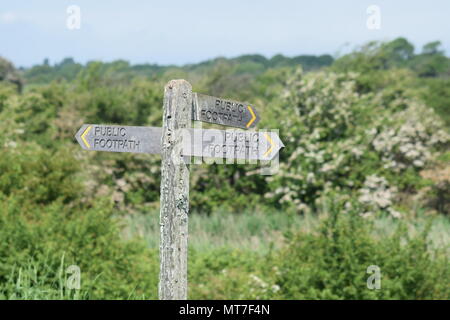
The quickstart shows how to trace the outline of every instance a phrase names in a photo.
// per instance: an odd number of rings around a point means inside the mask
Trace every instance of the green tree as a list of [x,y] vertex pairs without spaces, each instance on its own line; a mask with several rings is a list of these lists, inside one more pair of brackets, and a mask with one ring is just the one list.
[[12,63],[4,58],[0,57],[0,81],[4,81],[12,83],[16,85],[17,89],[20,93],[22,90],[23,84],[23,80],[21,76]]

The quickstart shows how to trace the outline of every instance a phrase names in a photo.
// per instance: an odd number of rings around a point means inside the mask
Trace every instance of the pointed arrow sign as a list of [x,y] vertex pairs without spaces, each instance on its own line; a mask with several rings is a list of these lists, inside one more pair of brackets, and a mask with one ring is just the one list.
[[188,129],[188,134],[184,134],[183,139],[183,152],[185,155],[216,158],[242,159],[253,160],[271,160],[277,155],[279,151],[284,146],[276,132],[268,131],[253,131],[231,130],[201,129]]
[[193,108],[193,115],[192,119],[205,122],[246,129],[254,128],[260,119],[256,111],[255,107],[247,103],[204,95],[198,93],[194,93],[193,100],[194,107]]
[[[279,138],[277,133],[270,131],[256,131],[201,129],[185,129],[183,132],[183,155],[216,158],[244,159],[253,160],[272,160],[284,145]],[[158,127],[146,127],[128,126],[85,124],[80,128],[75,137],[83,149],[97,151],[142,153],[161,154],[161,141],[162,129]]]
[[83,149],[98,151],[121,152],[146,153],[157,154],[161,153],[161,128],[151,127],[125,126],[109,125],[85,124],[80,128],[75,137]]

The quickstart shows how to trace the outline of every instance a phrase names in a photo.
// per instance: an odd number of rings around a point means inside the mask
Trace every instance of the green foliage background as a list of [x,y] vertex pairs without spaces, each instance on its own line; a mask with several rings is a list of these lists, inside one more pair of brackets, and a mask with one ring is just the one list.
[[[189,297],[196,299],[450,299],[449,247],[450,177],[449,127],[450,123],[450,59],[441,52],[439,42],[430,42],[418,54],[406,39],[400,38],[386,43],[368,43],[352,53],[335,59],[329,55],[296,57],[248,55],[230,59],[220,58],[198,64],[182,66],[130,65],[127,61],[76,63],[71,57],[51,66],[48,61],[20,72],[4,59],[0,59],[0,122],[4,126],[0,138],[0,297],[7,299],[156,299],[159,267],[157,213],[159,206],[160,161],[158,156],[83,152],[74,141],[73,135],[83,123],[100,123],[161,126],[162,88],[169,79],[184,78],[193,84],[193,91],[252,102],[257,106],[262,119],[258,128],[278,128],[286,147],[280,154],[280,171],[272,177],[258,174],[259,165],[191,165],[191,246],[189,256]],[[368,290],[366,283],[370,264],[379,266],[382,273],[382,290]],[[66,285],[69,265],[79,265],[82,275],[81,290],[70,290]]]

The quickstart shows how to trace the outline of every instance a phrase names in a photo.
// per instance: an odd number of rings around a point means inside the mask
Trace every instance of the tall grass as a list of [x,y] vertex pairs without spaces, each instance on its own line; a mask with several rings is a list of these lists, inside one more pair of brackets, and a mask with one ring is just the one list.
[[[217,211],[208,215],[198,214],[194,214],[189,217],[189,246],[200,251],[211,250],[223,247],[246,250],[251,250],[264,253],[271,248],[280,248],[283,243],[283,233],[287,232],[312,231],[319,221],[317,217],[306,215],[303,216],[274,211],[272,212],[263,212],[249,211],[238,214],[234,214],[226,212]],[[137,214],[125,217],[125,221],[126,227],[124,231],[125,238],[130,238],[134,236],[142,237],[146,242],[150,248],[157,248],[159,244],[160,229],[159,228],[159,211],[155,210],[145,214]]]
[[88,293],[84,290],[72,290],[67,288],[68,275],[65,270],[64,255],[61,258],[61,263],[58,272],[58,277],[54,279],[52,267],[44,260],[39,261],[31,259],[27,265],[18,266],[14,268],[3,285],[4,288],[8,288],[10,290],[0,290],[0,299],[17,300],[82,300],[88,298]]
[[[226,248],[256,251],[264,254],[270,249],[278,249],[283,246],[284,234],[288,232],[296,233],[302,231],[309,233],[314,231],[320,223],[328,214],[324,213],[316,215],[307,214],[303,215],[289,214],[279,211],[262,212],[248,211],[237,214],[221,211],[217,211],[209,215],[194,214],[189,217],[189,247],[199,251],[213,250],[219,248]],[[450,218],[442,215],[428,216],[419,209],[413,217],[405,217],[400,220],[386,216],[376,218],[374,224],[373,237],[377,238],[388,237],[394,233],[400,223],[406,220],[411,236],[417,235],[424,229],[427,223],[431,223],[429,239],[431,243],[431,248],[446,248],[450,250]],[[158,248],[160,232],[159,225],[159,210],[153,210],[146,214],[136,214],[125,217],[124,238],[128,239],[134,237],[142,237],[150,248]]]

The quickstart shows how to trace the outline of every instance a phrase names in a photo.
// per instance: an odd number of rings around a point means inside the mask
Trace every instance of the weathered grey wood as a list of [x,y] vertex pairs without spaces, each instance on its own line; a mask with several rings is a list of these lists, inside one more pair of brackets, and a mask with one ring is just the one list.
[[145,153],[156,154],[161,154],[161,128],[155,127],[124,126],[114,125],[84,124],[79,130],[75,137],[82,148],[86,150],[98,151],[117,152]]
[[187,266],[188,232],[189,190],[189,169],[182,157],[182,144],[183,136],[180,128],[190,128],[191,124],[192,102],[192,87],[186,80],[172,80],[165,86],[164,97],[164,107],[162,137],[162,161],[160,225],[161,236],[160,241],[160,265],[159,296],[160,300],[182,300],[187,299]]
[[273,160],[278,153],[280,149],[284,147],[283,143],[276,132],[270,131],[247,131],[228,129],[229,130],[207,129],[198,129],[192,128],[184,131],[183,150],[183,154],[187,156],[192,156],[212,158],[240,159],[251,160],[262,160],[266,161]]
[[[268,131],[247,131],[227,129],[228,130],[187,128],[182,130],[183,140],[182,155],[189,156],[216,158],[260,160],[272,160],[284,145],[276,132]],[[158,127],[143,127],[112,125],[84,124],[79,130],[75,137],[82,148],[86,150],[99,151],[161,154],[161,146],[162,128]]]
[[197,93],[193,93],[193,105],[192,120],[196,120],[210,123],[247,129],[255,127],[260,119],[255,107],[249,103],[215,97]]

